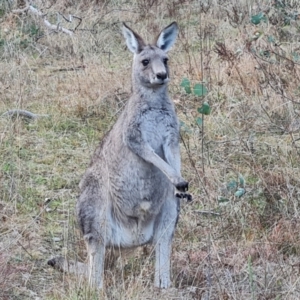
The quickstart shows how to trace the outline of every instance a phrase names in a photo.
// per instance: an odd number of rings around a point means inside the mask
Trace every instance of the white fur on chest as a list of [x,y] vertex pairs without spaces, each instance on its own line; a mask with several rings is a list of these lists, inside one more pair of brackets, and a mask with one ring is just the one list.
[[142,133],[144,139],[152,148],[156,150],[161,148],[164,143],[169,136],[178,134],[177,119],[172,114],[172,110],[167,110],[153,109],[144,114],[142,121],[141,119],[140,129]]

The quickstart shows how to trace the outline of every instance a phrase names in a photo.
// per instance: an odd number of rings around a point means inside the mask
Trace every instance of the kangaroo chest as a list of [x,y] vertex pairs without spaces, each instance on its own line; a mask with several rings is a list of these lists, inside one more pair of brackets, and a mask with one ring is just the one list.
[[153,108],[148,108],[143,110],[141,115],[140,122],[139,126],[144,140],[159,154],[164,143],[168,140],[172,139],[172,135],[173,136],[178,134],[177,118],[174,112],[168,109],[160,108],[161,109]]

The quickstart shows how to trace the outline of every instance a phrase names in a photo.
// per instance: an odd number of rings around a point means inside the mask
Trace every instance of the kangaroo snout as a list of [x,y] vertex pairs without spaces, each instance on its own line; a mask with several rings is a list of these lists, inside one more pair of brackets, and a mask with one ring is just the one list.
[[159,72],[161,73],[157,73],[156,75],[157,79],[161,80],[165,80],[167,77],[167,73]]

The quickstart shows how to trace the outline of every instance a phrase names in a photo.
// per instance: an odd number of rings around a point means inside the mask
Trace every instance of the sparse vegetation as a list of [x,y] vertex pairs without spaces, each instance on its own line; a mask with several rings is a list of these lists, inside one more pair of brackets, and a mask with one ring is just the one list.
[[[300,140],[300,99],[300,2],[295,0],[276,1],[188,0],[165,1],[33,0],[30,5],[47,15],[48,22],[74,31],[72,36],[47,28],[40,17],[27,13],[13,13],[27,5],[25,1],[3,0],[0,4],[0,223],[0,299],[300,299],[299,267],[300,258]],[[61,254],[81,261],[85,259],[85,249],[74,218],[74,207],[78,191],[78,183],[97,144],[121,111],[130,93],[131,54],[127,51],[119,29],[124,21],[150,39],[163,27],[175,19],[180,25],[180,35],[175,47],[170,53],[171,76],[170,93],[176,105],[181,122],[181,144],[183,177],[189,181],[194,201],[190,203],[182,202],[181,214],[173,245],[172,266],[174,290],[162,292],[153,289],[153,249],[144,248],[116,261],[105,273],[106,287],[100,296],[88,289],[82,280],[53,270],[46,265],[47,259]],[[21,115],[1,115],[11,109],[26,110],[45,117],[29,119]]]

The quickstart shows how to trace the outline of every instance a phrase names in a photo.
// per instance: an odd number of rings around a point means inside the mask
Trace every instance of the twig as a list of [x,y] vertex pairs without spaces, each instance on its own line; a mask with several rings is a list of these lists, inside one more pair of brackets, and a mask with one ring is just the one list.
[[277,89],[271,82],[270,78],[274,81],[272,82],[277,82],[277,80],[274,75],[267,71],[266,72],[266,68],[262,65],[261,61],[266,61],[264,62],[271,63],[268,61],[263,59],[257,55],[257,54],[250,51],[250,53],[255,60],[258,64],[260,68],[266,77],[267,78],[269,79],[266,84],[277,94],[278,94],[285,99],[292,102],[296,104],[300,104],[300,102],[293,99],[285,95],[284,90],[281,86],[280,88],[277,84]]
[[53,72],[57,72],[72,71],[77,71],[81,69],[85,69],[86,67],[85,65],[81,65],[76,67],[62,68],[50,71]]
[[6,112],[2,114],[2,118],[3,117],[7,116],[12,117],[16,115],[17,116],[21,116],[26,117],[30,119],[36,119],[42,117],[49,117],[49,115],[45,114],[35,114],[31,112],[26,110],[14,109],[13,110],[9,110]]
[[31,258],[32,260],[33,258],[33,257],[27,250],[20,242],[21,241],[17,241],[17,242],[21,247]]
[[221,216],[221,215],[222,214],[218,213],[212,211],[202,210],[198,210],[193,212],[206,215]]
[[190,162],[196,173],[198,178],[202,185],[204,190],[208,197],[209,195],[209,194],[207,190],[206,189],[205,183],[202,180],[202,178],[199,173],[197,167],[196,169],[196,164],[190,153],[190,152],[181,133],[180,132],[180,137],[183,144],[187,152],[188,157]]
[[[48,29],[53,30],[57,32],[61,31],[62,32],[69,35],[69,36],[73,36],[73,31],[67,29],[59,25],[54,25],[49,22],[46,18],[46,14],[44,14],[31,5],[29,1],[26,1],[26,7],[22,9],[16,9],[11,11],[16,14],[20,14],[25,12],[28,11],[42,19],[44,24]],[[76,29],[78,27],[77,25]]]
[[74,15],[69,15],[69,19],[62,14],[60,12],[59,15],[61,15],[65,21],[70,22],[70,24],[73,20],[73,18],[78,19],[76,20],[80,20],[79,21],[74,30],[73,31],[75,32],[82,22],[82,18],[78,17]]

